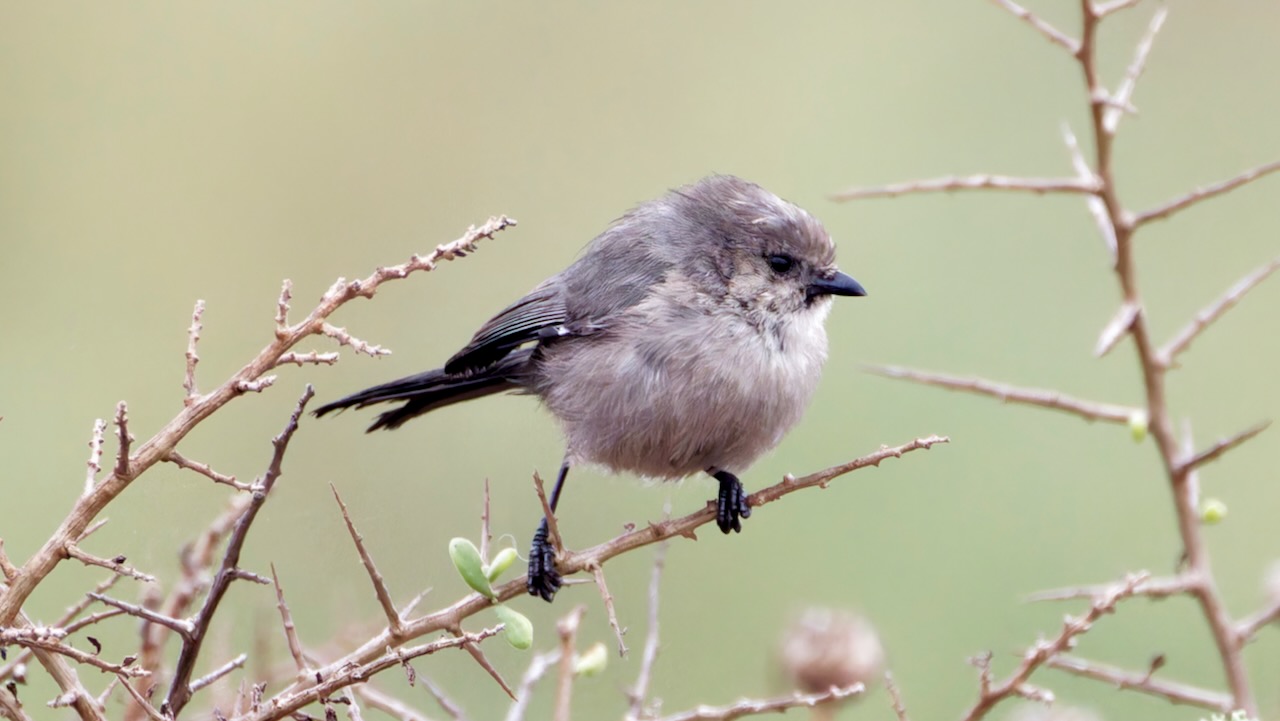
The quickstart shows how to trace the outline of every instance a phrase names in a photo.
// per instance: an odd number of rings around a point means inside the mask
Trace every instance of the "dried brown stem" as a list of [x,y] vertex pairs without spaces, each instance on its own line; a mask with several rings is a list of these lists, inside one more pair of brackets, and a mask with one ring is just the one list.
[[1165,219],[1180,211],[1206,200],[1228,192],[1280,170],[1280,159],[1251,169],[1225,181],[1202,187],[1162,205],[1136,214],[1132,221],[1135,228],[1152,221]]
[[624,630],[619,624],[615,608],[613,595],[609,592],[602,566],[595,564],[588,569],[592,574],[604,604],[608,620],[617,640],[619,656],[625,658],[628,652],[623,636]]
[[130,447],[134,438],[128,431],[128,422],[127,405],[124,401],[120,401],[117,406],[114,422],[117,428],[117,435],[118,447],[116,463],[113,472],[115,476],[126,477],[130,474]]
[[[1156,578],[1150,577],[1144,572],[1139,572],[1143,579],[1132,588],[1130,595],[1147,597],[1153,599],[1161,599],[1188,593],[1197,582],[1194,578],[1186,576]],[[1061,601],[1106,596],[1127,585],[1129,581],[1125,582],[1063,588],[1037,592],[1027,596],[1026,600],[1031,602]]]
[[254,489],[248,484],[240,482],[233,476],[220,473],[212,469],[210,465],[189,459],[184,456],[177,451],[173,449],[164,460],[173,463],[181,468],[193,471],[207,477],[216,483],[230,486],[241,492],[250,492]]
[[1144,71],[1156,38],[1168,16],[1168,8],[1162,5],[1154,13],[1145,34],[1136,47],[1133,60],[1127,69],[1124,77],[1111,98],[1112,104],[1105,112],[1103,122],[1107,132],[1114,135],[1118,128],[1119,122],[1125,111],[1121,109],[1129,106],[1137,83]]
[[645,643],[636,682],[629,693],[629,704],[625,721],[638,721],[644,712],[653,670],[660,647],[660,635],[659,616],[661,577],[665,566],[665,556],[670,543],[663,541],[656,546],[648,593],[648,624]]
[[193,693],[198,691],[214,683],[229,674],[233,671],[244,667],[247,660],[247,654],[242,653],[226,663],[207,674],[190,682],[190,686]]
[[[498,684],[511,699],[516,700],[513,692],[501,674],[485,655],[476,642],[468,641],[461,645],[472,657]],[[464,638],[468,636],[459,625],[449,630],[458,638]]]
[[892,708],[898,721],[910,721],[900,691],[895,682],[891,672],[886,671],[884,678],[885,686],[887,693],[889,694]]
[[199,359],[197,352],[197,346],[202,328],[202,318],[205,308],[205,301],[197,300],[194,307],[191,324],[188,329],[188,343],[186,353],[186,369],[183,387],[185,392],[184,407],[192,407],[200,398],[195,376],[197,366]]
[[281,366],[289,364],[294,364],[300,367],[307,364],[314,365],[333,365],[337,363],[340,357],[339,352],[320,352],[315,350],[303,353],[291,351],[282,355],[277,362],[277,366]]
[[320,673],[310,679],[309,683],[297,684],[271,699],[269,703],[258,703],[255,708],[239,717],[236,721],[266,721],[288,717],[302,708],[321,699],[330,697],[338,690],[360,683],[385,670],[402,665],[406,661],[447,649],[477,644],[501,632],[500,626],[471,633],[440,639],[421,645],[395,650],[387,650],[374,656],[366,662],[345,664],[330,673]]
[[1241,620],[1238,624],[1236,629],[1237,643],[1242,646],[1252,640],[1261,629],[1270,624],[1280,621],[1280,601],[1275,601],[1270,605]]
[[[195,395],[193,379],[185,408],[151,438],[142,444],[132,456],[132,473],[126,477],[112,474],[96,485],[91,492],[80,498],[46,542],[22,567],[0,599],[0,625],[11,625],[30,594],[65,557],[62,550],[69,540],[74,541],[105,507],[129,487],[134,479],[165,458],[195,426],[243,392],[242,387],[276,366],[278,359],[305,338],[322,333],[328,317],[354,298],[371,297],[384,282],[435,268],[438,262],[463,256],[474,248],[477,242],[515,224],[505,216],[494,218],[478,228],[472,227],[459,239],[438,247],[426,256],[415,256],[404,264],[379,269],[365,279],[335,282],[303,321],[276,332],[275,339],[254,358],[213,391],[203,396]],[[198,303],[197,312],[204,306]]]
[[156,578],[125,564],[123,555],[112,559],[107,559],[95,556],[83,550],[76,543],[69,543],[65,550],[68,556],[80,561],[85,564],[101,567],[110,570],[114,573],[148,583],[154,583]]
[[351,689],[354,694],[363,700],[368,707],[378,710],[400,721],[431,721],[428,717],[414,709],[403,701],[384,692],[371,684],[352,685]]
[[557,562],[564,552],[564,546],[558,529],[558,525],[555,514],[551,508],[546,495],[543,480],[535,469],[533,479],[536,492],[543,510],[544,516],[548,525],[548,539],[556,552]]
[[558,621],[556,626],[560,641],[560,655],[557,686],[553,717],[555,721],[571,721],[572,684],[574,677],[574,663],[577,632],[586,609],[585,605],[578,605]]
[[173,618],[157,612],[140,605],[122,601],[97,593],[89,593],[89,597],[100,602],[118,609],[128,614],[166,627],[176,632],[185,639],[189,639],[195,631],[195,625],[189,620]]
[[101,419],[96,419],[89,444],[91,451],[86,465],[87,469],[85,481],[84,496],[89,496],[93,491],[96,481],[97,474],[101,471],[101,461],[103,450],[106,422]]
[[290,610],[285,600],[284,593],[274,565],[272,562],[271,567],[273,583],[275,587],[277,599],[277,608],[280,614],[283,628],[285,633],[287,644],[299,677],[303,676],[308,672],[308,667]]
[[521,679],[517,692],[517,699],[509,708],[505,721],[522,721],[525,717],[530,700],[531,701],[533,688],[560,659],[560,652],[558,648],[545,653],[535,654]]
[[976,721],[983,718],[998,703],[1009,697],[1028,695],[1027,682],[1032,674],[1051,659],[1070,649],[1076,637],[1088,631],[1096,621],[1106,614],[1113,612],[1118,602],[1133,595],[1145,579],[1142,575],[1132,575],[1124,583],[1115,585],[1105,593],[1096,597],[1087,613],[1080,617],[1067,617],[1059,634],[1053,639],[1039,641],[1024,654],[1017,668],[1005,679],[997,684],[991,680],[989,665],[982,666],[982,681],[978,700],[963,716],[964,721]]
[[1153,678],[1151,672],[1136,672],[1063,654],[1046,660],[1045,666],[1083,677],[1108,683],[1119,689],[1132,690],[1163,698],[1174,704],[1190,705],[1228,714],[1233,708],[1231,699],[1228,695],[1181,683]]
[[448,716],[456,721],[466,721],[466,715],[458,704],[448,697],[443,690],[434,684],[431,679],[425,676],[418,676],[418,680],[422,686]]
[[1079,51],[1079,42],[1062,32],[1027,9],[1010,0],[993,0],[993,2],[1029,25],[1051,42],[1065,49],[1069,54],[1074,55]]
[[1005,403],[1014,403],[1037,406],[1070,413],[1091,421],[1102,420],[1126,424],[1138,409],[1130,407],[1073,398],[1052,389],[1025,388],[974,377],[964,377],[893,366],[863,366],[864,371],[891,378],[901,379],[929,385],[994,397]]
[[1247,293],[1269,277],[1280,267],[1280,256],[1267,264],[1257,269],[1236,283],[1215,301],[1198,312],[1192,320],[1172,339],[1158,351],[1157,356],[1161,364],[1166,367],[1171,367],[1179,354],[1186,350],[1199,335],[1239,302]]
[[379,604],[387,621],[392,642],[402,640],[404,630],[402,618],[395,608],[385,581],[363,542],[363,538],[356,529],[347,508],[335,487],[331,482],[330,487],[336,501],[339,506],[346,526],[372,584]]
[[1091,194],[1097,192],[1098,188],[1087,180],[1079,178],[1036,178],[980,174],[968,176],[949,176],[926,180],[896,183],[880,186],[848,189],[831,195],[831,199],[838,202],[885,197],[896,197],[909,194],[971,190],[1002,190],[1037,194],[1056,193],[1078,193]]
[[238,577],[237,571],[241,552],[251,526],[281,473],[284,455],[307,403],[315,395],[312,386],[307,384],[283,430],[272,439],[273,453],[267,469],[245,510],[238,519],[229,537],[220,568],[214,578],[203,606],[195,615],[193,621],[194,627],[189,637],[185,638],[176,664],[169,691],[163,708],[176,717],[190,699],[193,692],[190,682],[195,665],[214,615],[232,581]]
[[1201,451],[1181,462],[1180,470],[1186,472],[1193,470],[1218,458],[1227,452],[1237,447],[1260,434],[1272,424],[1268,419],[1232,436],[1221,439],[1205,450]]
[[790,695],[766,699],[743,699],[732,705],[717,707],[703,705],[681,713],[663,717],[660,721],[725,721],[768,713],[779,713],[795,708],[817,708],[849,699],[862,694],[864,690],[863,684],[859,683],[845,688],[833,688],[824,692],[809,694],[795,692]]

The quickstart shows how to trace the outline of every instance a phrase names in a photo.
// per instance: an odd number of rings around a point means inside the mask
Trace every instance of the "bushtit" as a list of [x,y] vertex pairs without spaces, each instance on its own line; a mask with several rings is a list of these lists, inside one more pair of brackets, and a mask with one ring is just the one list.
[[[493,317],[443,367],[364,390],[321,407],[316,414],[386,402],[404,402],[400,407],[382,413],[367,430],[394,429],[415,417],[450,404],[505,391],[536,395],[559,420],[567,438],[567,451],[549,501],[555,511],[570,466],[584,462],[656,479],[677,479],[705,471],[719,481],[715,520],[722,532],[741,531],[741,519],[751,515],[746,493],[736,475],[773,447],[801,417],[815,390],[828,349],[824,325],[834,295],[863,296],[862,286],[834,265],[834,246],[823,226],[805,211],[750,182],[724,175],[712,176],[635,207],[592,241],[578,260]],[[534,536],[528,568],[528,592],[550,601],[561,584],[544,517]]]

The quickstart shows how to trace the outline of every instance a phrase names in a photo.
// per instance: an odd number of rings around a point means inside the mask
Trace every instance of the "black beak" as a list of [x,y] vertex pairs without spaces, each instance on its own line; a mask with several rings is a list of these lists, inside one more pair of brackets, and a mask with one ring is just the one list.
[[807,288],[807,295],[811,298],[823,295],[858,296],[866,296],[866,290],[852,277],[837,270],[831,278],[817,278],[810,283]]

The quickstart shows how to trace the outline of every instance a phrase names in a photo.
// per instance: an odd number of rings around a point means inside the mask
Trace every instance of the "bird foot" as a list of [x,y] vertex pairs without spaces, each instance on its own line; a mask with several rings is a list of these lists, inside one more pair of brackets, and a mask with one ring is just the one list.
[[731,473],[721,470],[716,470],[712,474],[720,483],[719,490],[716,500],[716,522],[721,531],[726,534],[741,531],[741,520],[750,517],[751,511],[748,499],[748,495],[739,479]]
[[548,522],[545,517],[540,523],[532,541],[528,564],[527,589],[530,595],[537,596],[548,602],[552,602],[554,596],[562,585],[562,578],[556,569],[556,550],[549,540]]

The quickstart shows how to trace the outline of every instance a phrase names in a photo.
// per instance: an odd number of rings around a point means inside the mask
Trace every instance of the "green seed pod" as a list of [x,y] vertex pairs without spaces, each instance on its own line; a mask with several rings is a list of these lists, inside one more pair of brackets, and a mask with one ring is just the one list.
[[597,642],[575,658],[573,669],[575,675],[586,677],[596,676],[604,672],[608,664],[608,655],[605,645],[601,642]]
[[1149,418],[1146,411],[1139,409],[1132,412],[1129,417],[1128,424],[1132,437],[1135,443],[1141,443],[1145,438],[1148,432],[1149,424]]
[[486,578],[492,583],[497,581],[498,577],[514,563],[518,556],[517,551],[513,548],[509,547],[503,549],[497,553],[492,562],[484,568]]
[[488,598],[494,598],[493,591],[484,571],[484,566],[479,552],[475,545],[468,539],[459,537],[451,540],[449,544],[449,554],[453,563],[464,580],[470,587]]
[[1218,523],[1225,519],[1228,511],[1226,504],[1221,500],[1214,498],[1209,498],[1204,500],[1201,507],[1201,522],[1207,525],[1213,525]]
[[497,604],[494,609],[500,621],[505,624],[504,635],[510,645],[519,650],[528,650],[533,644],[533,626],[528,618],[505,605]]

